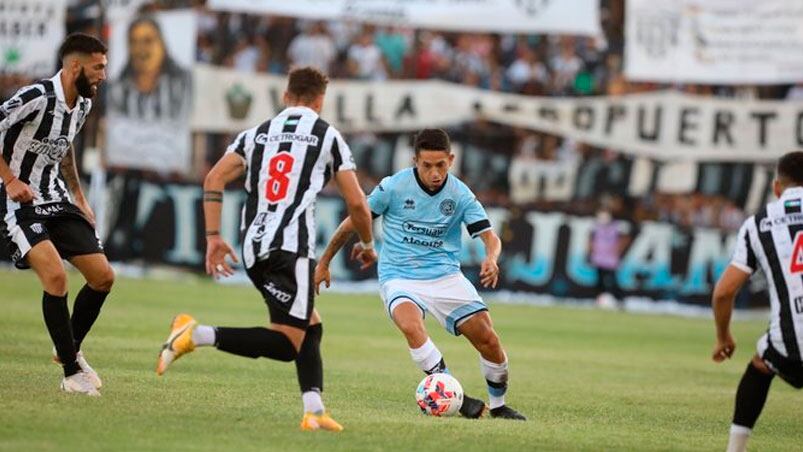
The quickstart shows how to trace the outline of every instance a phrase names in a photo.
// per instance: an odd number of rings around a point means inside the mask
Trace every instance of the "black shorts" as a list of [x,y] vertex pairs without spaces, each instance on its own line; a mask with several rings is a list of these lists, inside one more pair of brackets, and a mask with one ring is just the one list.
[[770,341],[768,341],[768,346],[761,356],[762,360],[780,377],[789,384],[797,389],[803,389],[803,362],[795,361],[785,357],[775,349]]
[[309,324],[314,304],[314,293],[313,284],[315,260],[282,250],[271,251],[267,260],[258,261],[250,268],[246,269],[248,275],[254,285],[261,293],[268,308],[271,322],[306,329]]
[[25,257],[32,247],[45,240],[51,240],[61,257],[65,259],[80,255],[103,253],[103,247],[93,227],[78,208],[70,203],[61,202],[34,206],[24,206],[15,211],[6,221],[0,218],[0,234],[16,267],[22,269],[30,268]]

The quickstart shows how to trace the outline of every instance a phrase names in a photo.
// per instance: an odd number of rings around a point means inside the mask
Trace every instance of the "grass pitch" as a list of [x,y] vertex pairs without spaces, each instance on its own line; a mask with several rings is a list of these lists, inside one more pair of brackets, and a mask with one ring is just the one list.
[[[203,348],[177,362],[163,378],[154,374],[156,357],[173,315],[186,310],[204,323],[231,326],[264,325],[267,313],[256,291],[248,287],[221,286],[207,281],[174,282],[119,279],[95,327],[83,345],[88,358],[104,380],[103,396],[98,399],[59,393],[60,369],[50,362],[50,343],[41,315],[40,288],[32,272],[0,271],[0,401],[0,450],[99,450],[239,450],[501,450],[725,450],[735,388],[765,324],[758,321],[735,323],[734,332],[739,345],[734,360],[717,366],[708,358],[714,330],[710,320],[624,314],[581,309],[491,305],[491,312],[511,361],[511,383],[508,402],[531,419],[525,423],[487,419],[474,421],[457,418],[440,419],[421,416],[414,401],[414,389],[422,375],[412,363],[403,340],[385,316],[378,296],[323,295],[316,302],[324,319],[325,402],[335,418],[346,426],[342,434],[300,432],[301,404],[293,365],[263,360],[250,360]],[[802,448],[801,395],[777,379],[750,444],[756,449],[788,451]],[[452,370],[469,394],[486,396],[476,354],[465,339],[450,337],[431,320],[426,324]],[[79,275],[71,274],[71,294],[76,294],[82,282]]]

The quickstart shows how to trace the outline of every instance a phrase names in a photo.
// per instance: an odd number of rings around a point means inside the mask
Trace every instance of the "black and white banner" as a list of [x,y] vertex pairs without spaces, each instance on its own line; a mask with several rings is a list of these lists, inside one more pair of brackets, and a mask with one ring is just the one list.
[[[595,218],[554,211],[524,210],[487,206],[490,220],[503,240],[500,289],[519,292],[548,294],[562,298],[593,298],[597,293],[599,275],[588,259],[588,245]],[[199,185],[167,184],[118,175],[109,178],[110,234],[104,240],[105,251],[112,261],[177,265],[198,269],[203,268],[205,240],[203,232],[202,189]],[[639,225],[623,223],[621,229],[631,241],[615,274],[623,295],[708,305],[715,281],[728,265],[736,234],[703,228],[684,229],[664,222],[646,222]],[[342,199],[336,198],[319,198],[316,207],[318,252],[321,252],[346,212]],[[239,213],[245,198],[243,190],[230,190],[224,196],[221,231],[224,238],[239,251]],[[460,257],[464,271],[469,278],[476,281],[484,252],[481,240],[472,240],[464,232],[464,247]],[[375,269],[364,273],[341,252],[333,261],[331,269],[336,281],[352,281],[376,278]],[[377,224],[377,244],[381,253],[382,237]],[[758,298],[740,303],[765,303]]]
[[803,78],[803,2],[796,0],[675,0],[671,1],[627,0],[626,5],[625,56],[625,74],[629,79],[646,81],[723,84],[779,84],[800,82]]
[[[767,101],[726,99],[695,96],[669,91],[610,97],[563,98],[539,97],[500,93],[437,81],[392,81],[381,83],[336,80],[330,83],[322,116],[344,131],[409,131],[427,127],[446,127],[481,117],[497,122],[563,136],[589,144],[662,160],[725,161],[772,161],[790,150],[803,147],[803,101]],[[194,71],[197,87],[192,122],[193,130],[208,132],[235,132],[252,127],[281,111],[286,79],[278,76],[247,74],[206,65],[196,65]]]
[[354,20],[389,25],[396,25],[443,30],[511,33],[600,35],[599,0],[301,0],[287,1],[265,0],[211,0],[207,3],[211,9],[297,17],[321,20]]
[[0,0],[0,73],[16,73],[34,77],[49,77],[55,72],[57,57],[56,53],[65,36],[66,0]]
[[109,56],[109,71],[106,139],[108,164],[114,166],[145,169],[166,173],[171,172],[183,174],[190,166],[191,152],[189,119],[192,106],[192,65],[194,61],[196,41],[196,15],[191,9],[159,12],[156,16],[124,17],[112,23]]

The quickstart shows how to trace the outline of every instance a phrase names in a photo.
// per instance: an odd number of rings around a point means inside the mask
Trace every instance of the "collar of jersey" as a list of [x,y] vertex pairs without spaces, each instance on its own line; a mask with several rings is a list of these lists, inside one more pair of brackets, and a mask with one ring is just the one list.
[[791,197],[798,197],[803,196],[803,187],[799,186],[794,186],[796,187],[792,187],[785,189],[781,195],[783,199]]
[[417,170],[414,166],[413,171],[416,181],[421,189],[430,196],[434,196],[440,193],[445,187],[449,180],[449,176],[447,172],[447,174],[445,179],[440,187],[435,190],[431,190],[426,187],[419,177]]
[[286,107],[280,114],[280,115],[285,113],[289,114],[296,113],[303,113],[308,112],[313,114],[318,115],[315,111],[308,107],[304,106],[293,106],[289,107]]
[[[61,78],[62,70],[59,70],[54,77],[50,79],[54,85],[54,91],[58,100],[65,104],[68,113],[72,111],[66,104],[66,100],[62,83]],[[76,100],[75,106],[79,106],[84,97],[79,94]]]

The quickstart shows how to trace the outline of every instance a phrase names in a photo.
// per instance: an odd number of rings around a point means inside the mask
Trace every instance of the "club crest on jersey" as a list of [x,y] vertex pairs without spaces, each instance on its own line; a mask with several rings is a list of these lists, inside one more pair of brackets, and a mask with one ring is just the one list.
[[415,209],[415,201],[411,198],[407,198],[404,202],[404,209]]
[[456,205],[454,200],[450,199],[446,199],[441,202],[440,207],[440,212],[446,216],[450,216],[454,214],[455,209]]

